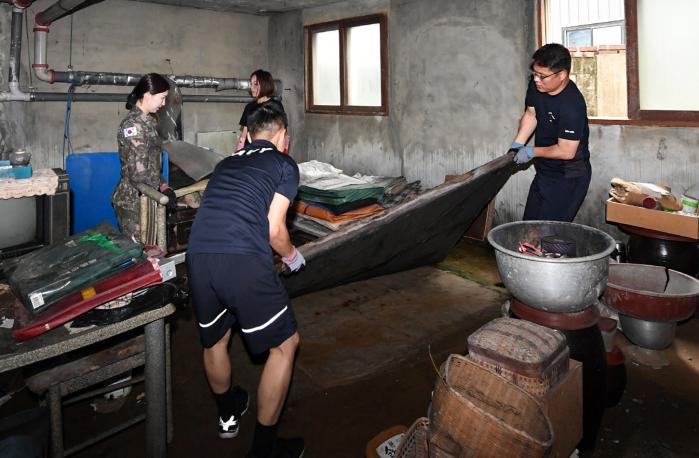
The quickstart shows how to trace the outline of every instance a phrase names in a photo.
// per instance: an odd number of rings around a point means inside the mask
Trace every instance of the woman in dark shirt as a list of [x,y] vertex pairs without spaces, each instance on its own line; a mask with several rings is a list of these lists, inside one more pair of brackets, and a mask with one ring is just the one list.
[[[259,106],[269,101],[275,93],[275,85],[274,80],[270,72],[260,69],[252,73],[250,77],[251,87],[251,94],[256,100],[247,104],[240,119],[241,133],[237,145],[236,150],[240,150],[246,145],[250,143],[248,139],[247,119],[250,114]],[[278,103],[281,107],[281,102]]]

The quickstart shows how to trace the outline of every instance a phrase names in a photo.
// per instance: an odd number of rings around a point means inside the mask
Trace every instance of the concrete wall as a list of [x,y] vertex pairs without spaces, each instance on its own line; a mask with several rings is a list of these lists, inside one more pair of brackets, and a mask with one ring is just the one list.
[[284,84],[282,94],[283,102],[289,121],[290,148],[289,153],[296,161],[300,162],[308,160],[308,156],[303,133],[305,124],[304,105],[304,35],[301,12],[292,12],[284,14],[271,16],[269,24],[269,70],[276,79],[281,79]]
[[[73,17],[72,67],[76,70],[137,73],[156,72],[168,74],[246,78],[255,69],[268,67],[268,17],[256,16],[115,0],[108,0],[76,12]],[[7,149],[25,147],[33,153],[32,164],[36,167],[62,167],[62,149],[66,104],[62,102],[7,102],[0,104],[0,133]],[[126,112],[124,103],[106,102],[74,102],[71,119],[71,139],[75,152],[116,151],[116,128]],[[184,140],[194,143],[197,131],[237,130],[243,104],[205,104],[186,103],[183,108]],[[70,56],[70,17],[57,20],[51,27],[48,39],[48,63],[52,69],[66,70]],[[7,88],[7,58],[9,54],[10,6],[2,4],[0,8],[0,88]],[[130,93],[131,87],[98,86],[77,88],[77,91]],[[32,82],[38,91],[66,92],[68,87],[62,84],[48,85],[33,78]],[[22,88],[29,86],[26,40],[22,50]],[[30,9],[29,23],[32,28],[34,15],[54,2],[41,0],[34,3]],[[213,93],[213,89],[183,89],[183,93]],[[33,34],[30,29],[30,50],[33,56]],[[232,95],[247,95],[236,91],[227,91]]]
[[[520,0],[468,1],[440,0],[363,0],[304,10],[301,20],[303,25],[380,12],[388,13],[390,91],[389,98],[390,116],[342,116],[307,113],[298,143],[303,152],[296,150],[300,158],[327,161],[349,172],[405,176],[411,180],[421,179],[426,188],[443,182],[445,175],[463,173],[496,157],[506,151],[514,135],[522,109],[527,80],[528,61],[534,46],[534,4]],[[531,172],[522,172],[510,180],[500,198],[496,218],[503,220],[513,219],[522,212],[523,202],[517,200],[527,190]],[[294,78],[301,83],[304,76],[302,70]]]
[[[233,14],[114,0],[108,0],[77,12],[73,24],[73,65],[74,69],[128,72],[156,72],[237,77],[245,77],[256,67],[268,68],[284,82],[284,103],[290,118],[291,154],[299,161],[313,159],[328,161],[349,172],[408,176],[409,180],[420,179],[427,188],[442,182],[444,175],[467,171],[505,152],[513,136],[523,106],[529,60],[535,46],[534,1],[508,0],[361,0],[266,17]],[[303,25],[366,14],[385,11],[389,16],[390,116],[344,116],[304,114]],[[592,187],[576,221],[617,233],[604,222],[604,203],[611,177],[668,183],[679,193],[692,186],[699,195],[699,128],[592,125],[590,138],[593,172]],[[25,146],[34,153],[34,166],[60,166],[65,103],[0,103],[0,150]],[[75,151],[116,150],[115,130],[125,111],[122,103],[81,103],[73,105],[72,138]],[[184,111],[185,140],[193,142],[197,130],[212,131],[236,128],[243,104],[185,104]],[[514,175],[497,197],[495,223],[520,219],[533,172],[529,170]],[[48,57],[51,66],[62,71],[68,63],[69,19],[64,17],[50,28]],[[0,13],[0,87],[6,88],[10,6],[1,4]],[[22,51],[22,85],[28,86],[26,44]],[[39,90],[66,91],[65,86],[39,84],[32,79]],[[114,92],[128,88],[94,87],[80,90]],[[41,0],[32,7],[34,14],[49,3]]]
[[[535,2],[515,0],[478,1],[474,0],[364,0],[303,11],[303,17],[285,15],[276,19],[281,23],[288,21],[289,28],[376,12],[387,12],[389,16],[390,117],[378,117],[307,114],[299,125],[293,152],[297,160],[316,159],[329,162],[350,172],[397,175],[402,174],[411,179],[421,179],[427,188],[441,183],[445,175],[469,170],[503,153],[514,136],[523,105],[528,73],[529,58],[535,49]],[[615,226],[606,224],[604,206],[611,178],[617,176],[630,180],[668,183],[679,193],[695,185],[699,195],[699,128],[590,125],[590,147],[592,156],[593,178],[588,196],[575,221],[600,228],[621,237]],[[521,219],[530,182],[534,174],[531,168],[513,176],[497,197],[495,224]],[[294,86],[298,103],[303,103],[303,63],[295,60],[299,72],[291,72],[285,82]]]

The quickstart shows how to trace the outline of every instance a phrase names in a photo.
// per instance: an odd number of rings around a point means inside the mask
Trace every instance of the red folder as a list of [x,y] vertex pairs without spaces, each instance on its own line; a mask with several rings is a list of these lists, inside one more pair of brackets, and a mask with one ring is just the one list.
[[143,287],[162,282],[160,271],[157,261],[149,258],[148,260],[142,260],[110,277],[101,280],[60,300],[41,313],[35,315],[31,314],[19,300],[15,300],[15,320],[13,330],[13,335],[16,340],[21,341],[34,337],[57,327],[83,313],[118,297]]

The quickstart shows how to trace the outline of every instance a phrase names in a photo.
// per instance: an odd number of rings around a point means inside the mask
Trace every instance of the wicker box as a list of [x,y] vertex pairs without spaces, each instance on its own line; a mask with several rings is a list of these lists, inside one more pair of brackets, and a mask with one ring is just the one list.
[[539,458],[548,454],[553,440],[551,424],[539,400],[522,389],[477,364],[464,356],[452,354],[442,366],[434,391],[429,418],[429,456],[436,458],[500,458],[504,457]]
[[497,374],[535,396],[542,397],[547,393],[551,386],[555,385],[568,370],[569,362],[569,351],[565,337],[561,332],[523,320],[507,318],[498,318],[488,323],[469,336],[468,341],[469,358],[483,367]]
[[414,422],[405,434],[396,451],[395,458],[429,458],[429,418],[421,417]]

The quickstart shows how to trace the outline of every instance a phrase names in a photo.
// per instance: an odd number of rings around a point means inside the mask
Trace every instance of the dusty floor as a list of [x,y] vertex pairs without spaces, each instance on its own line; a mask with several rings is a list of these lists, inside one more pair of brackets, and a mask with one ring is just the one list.
[[[464,240],[443,263],[310,294],[294,300],[302,341],[290,394],[281,422],[280,435],[303,435],[307,444],[306,457],[363,457],[368,440],[392,425],[410,425],[416,418],[426,415],[436,373],[431,359],[439,364],[451,353],[464,353],[468,334],[498,315],[507,292],[500,287],[491,249],[486,245]],[[620,404],[605,413],[595,457],[699,457],[699,377],[699,320],[692,319],[678,327],[676,340],[669,349],[649,355],[665,366],[658,369],[626,359],[628,385]],[[172,323],[172,345],[175,437],[168,450],[171,457],[210,456],[242,457],[250,444],[254,423],[254,408],[243,418],[241,434],[233,440],[222,440],[217,437],[215,408],[204,377],[194,323],[189,309],[179,310]],[[87,402],[65,408],[66,436],[68,444],[122,416],[142,410],[138,396],[144,389],[137,385],[130,396],[120,401],[117,413],[95,413]],[[83,457],[144,457],[144,428],[141,424],[76,456]],[[252,391],[261,370],[261,361],[251,361],[237,337],[231,348],[236,381]],[[0,415],[27,394],[21,393],[0,409]],[[622,335],[617,342],[624,347],[630,345]]]

